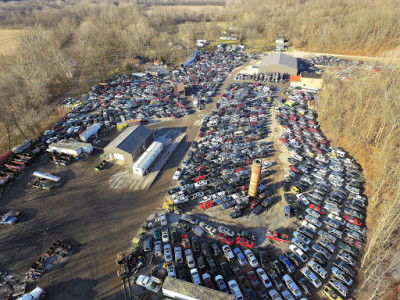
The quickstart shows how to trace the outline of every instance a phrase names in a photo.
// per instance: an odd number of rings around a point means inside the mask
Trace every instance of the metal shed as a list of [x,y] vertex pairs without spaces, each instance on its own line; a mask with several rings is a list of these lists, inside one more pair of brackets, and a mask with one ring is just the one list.
[[162,292],[164,297],[168,297],[173,299],[186,300],[233,300],[235,299],[233,295],[227,294],[217,290],[212,289],[181,280],[170,277],[167,277],[163,283]]
[[74,156],[78,156],[83,152],[87,153],[91,153],[93,150],[92,144],[88,143],[73,141],[65,141],[63,140],[58,142],[50,144],[47,150],[49,152],[54,152],[66,154]]
[[298,71],[298,63],[297,58],[281,53],[273,53],[275,54],[270,54],[264,57],[261,62],[259,68],[259,73],[273,73],[271,72],[286,73],[292,75],[297,75]]
[[152,143],[154,139],[152,130],[147,128],[142,125],[137,125],[139,126],[129,127],[126,129],[104,148],[104,153],[108,158],[113,159],[124,162],[131,163],[144,152],[147,147]]

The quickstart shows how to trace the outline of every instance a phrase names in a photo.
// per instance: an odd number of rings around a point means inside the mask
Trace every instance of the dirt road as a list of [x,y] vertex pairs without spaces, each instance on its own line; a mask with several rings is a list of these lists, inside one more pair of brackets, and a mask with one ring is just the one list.
[[[0,227],[0,270],[23,275],[29,267],[50,245],[50,240],[62,239],[71,241],[74,251],[64,266],[57,266],[45,274],[36,284],[47,290],[49,298],[61,300],[68,299],[123,299],[121,280],[116,277],[115,257],[118,252],[127,250],[133,237],[150,212],[161,207],[163,195],[171,187],[172,175],[192,141],[197,137],[201,124],[198,120],[203,118],[215,106],[215,101],[206,105],[206,109],[180,119],[153,124],[147,127],[154,129],[161,128],[173,128],[187,133],[187,139],[179,146],[150,190],[113,189],[109,188],[109,178],[115,173],[124,169],[121,165],[107,166],[103,171],[95,172],[94,168],[99,161],[99,152],[89,158],[75,163],[67,167],[57,167],[46,159],[38,161],[17,184],[1,198],[1,207],[21,209],[25,214],[21,222],[13,226]],[[34,170],[40,170],[61,176],[63,183],[51,191],[34,190],[27,184]],[[229,76],[221,90],[229,83],[240,68]]]

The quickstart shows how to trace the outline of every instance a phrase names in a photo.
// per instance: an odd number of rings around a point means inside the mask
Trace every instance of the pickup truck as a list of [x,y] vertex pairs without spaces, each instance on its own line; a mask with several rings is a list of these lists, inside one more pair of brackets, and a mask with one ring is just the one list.
[[152,292],[157,293],[158,293],[162,285],[162,281],[159,279],[153,276],[149,277],[144,275],[141,275],[137,278],[136,283],[136,284],[141,286]]

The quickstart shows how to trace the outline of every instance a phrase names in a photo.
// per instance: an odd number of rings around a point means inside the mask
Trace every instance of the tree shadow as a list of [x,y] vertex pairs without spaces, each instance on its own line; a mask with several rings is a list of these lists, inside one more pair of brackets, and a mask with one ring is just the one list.
[[48,298],[53,299],[63,300],[78,299],[86,300],[91,299],[95,299],[97,295],[94,289],[95,285],[96,285],[96,281],[92,279],[84,279],[80,277],[66,281],[57,283],[52,285],[46,289]]

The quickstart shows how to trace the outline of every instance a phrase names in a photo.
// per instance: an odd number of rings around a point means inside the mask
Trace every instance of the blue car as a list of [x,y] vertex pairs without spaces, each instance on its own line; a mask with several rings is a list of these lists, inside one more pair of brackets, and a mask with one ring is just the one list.
[[284,255],[281,255],[279,258],[279,259],[284,265],[290,274],[291,273],[292,273],[296,271],[296,269],[289,259]]

